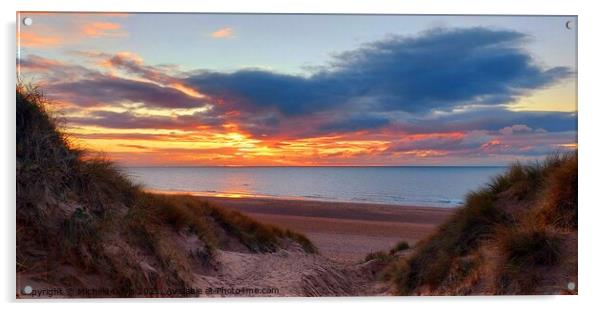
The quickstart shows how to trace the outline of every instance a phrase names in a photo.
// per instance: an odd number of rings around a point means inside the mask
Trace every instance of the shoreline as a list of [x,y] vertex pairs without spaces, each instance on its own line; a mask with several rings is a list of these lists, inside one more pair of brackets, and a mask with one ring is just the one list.
[[433,233],[437,227],[451,216],[457,208],[426,207],[368,203],[356,203],[268,198],[231,198],[204,196],[196,196],[201,199],[217,204],[226,208],[237,210],[254,218],[263,223],[276,225],[285,229],[290,229],[305,234],[318,248],[321,254],[335,261],[347,263],[361,261],[368,253],[378,251],[386,251],[393,247],[398,241],[404,240],[412,245]]
[[378,205],[398,207],[427,208],[456,209],[464,204],[462,203],[452,204],[451,201],[442,201],[440,203],[446,202],[446,205],[436,205],[435,201],[429,205],[416,202],[409,202],[405,203],[391,202],[356,201],[340,199],[332,199],[320,197],[300,196],[278,196],[258,194],[238,193],[232,193],[209,191],[190,191],[164,190],[149,188],[144,188],[144,190],[149,192],[167,195],[189,195],[202,198],[235,199],[260,199],[286,201],[294,201],[317,202],[340,204]]

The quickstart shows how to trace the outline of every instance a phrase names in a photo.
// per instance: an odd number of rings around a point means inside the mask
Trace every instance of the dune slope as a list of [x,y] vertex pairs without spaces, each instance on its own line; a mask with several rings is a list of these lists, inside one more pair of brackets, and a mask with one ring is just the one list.
[[498,294],[577,294],[577,153],[550,156],[545,162],[526,165],[516,164],[510,167],[507,172],[493,179],[488,186],[467,195],[466,204],[461,208],[429,238],[419,243],[410,257],[393,262],[385,271],[385,277],[394,284],[397,294],[406,295],[473,295]]

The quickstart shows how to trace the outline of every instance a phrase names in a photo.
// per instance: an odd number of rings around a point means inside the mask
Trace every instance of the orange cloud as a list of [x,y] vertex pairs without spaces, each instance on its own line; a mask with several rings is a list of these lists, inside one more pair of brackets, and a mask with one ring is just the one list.
[[189,96],[199,98],[203,98],[207,97],[205,95],[198,92],[197,90],[179,82],[173,82],[169,84],[168,85],[168,86],[177,90]]
[[121,25],[116,23],[106,22],[92,22],[82,26],[81,31],[84,35],[92,37],[111,36],[123,36],[127,34],[122,31]]
[[211,36],[214,38],[230,38],[234,36],[234,32],[233,28],[229,27],[226,27],[219,29],[211,33]]
[[415,157],[420,158],[437,157],[444,156],[448,154],[448,152],[440,150],[434,150],[428,149],[426,150],[414,150],[403,152],[404,155],[414,156]]
[[45,47],[58,45],[61,41],[59,37],[53,36],[49,36],[37,35],[33,33],[20,31],[17,35],[17,41],[19,46],[24,47]]
[[509,147],[509,146],[503,143],[498,139],[494,139],[490,141],[481,145],[481,149],[485,151],[492,151],[499,150],[502,148],[504,148]]

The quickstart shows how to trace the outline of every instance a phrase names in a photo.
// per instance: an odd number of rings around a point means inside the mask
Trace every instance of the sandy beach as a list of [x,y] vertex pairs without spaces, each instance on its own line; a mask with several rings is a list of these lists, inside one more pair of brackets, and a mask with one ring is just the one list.
[[401,240],[405,240],[412,245],[433,232],[437,226],[447,219],[454,212],[453,208],[422,207],[412,206],[400,206],[381,204],[355,203],[263,198],[238,198],[204,197],[202,198],[225,207],[235,209],[253,217],[262,222],[301,232],[308,236],[319,249],[320,253],[333,260],[346,263],[357,262],[363,259],[370,252],[389,249]]

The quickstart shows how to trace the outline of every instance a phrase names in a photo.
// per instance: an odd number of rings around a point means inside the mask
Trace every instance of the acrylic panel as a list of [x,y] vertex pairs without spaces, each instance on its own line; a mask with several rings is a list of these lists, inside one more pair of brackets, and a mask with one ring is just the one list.
[[399,295],[577,295],[577,16],[262,14],[23,12],[17,13],[16,156],[17,298],[32,298],[366,296]]

